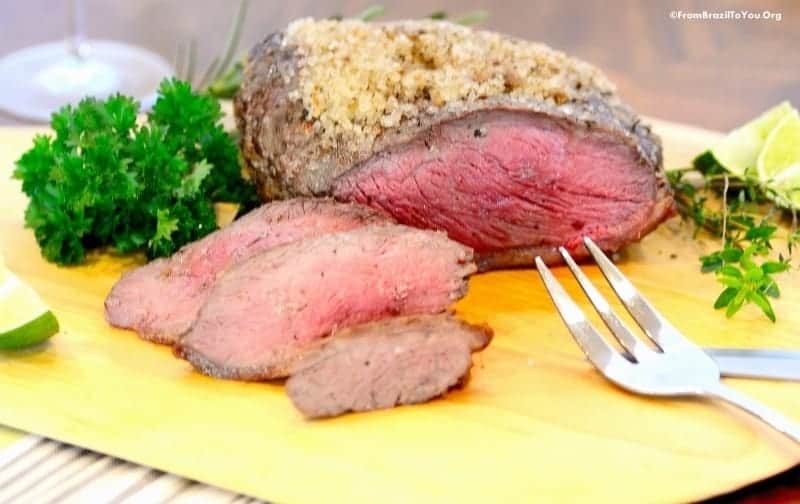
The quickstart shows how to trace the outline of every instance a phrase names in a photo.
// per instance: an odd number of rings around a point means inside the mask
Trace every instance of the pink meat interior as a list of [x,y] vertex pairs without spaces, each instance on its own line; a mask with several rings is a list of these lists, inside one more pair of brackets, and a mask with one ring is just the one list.
[[157,260],[127,274],[115,285],[106,302],[106,317],[113,326],[136,329],[145,338],[164,343],[172,343],[191,326],[205,301],[207,292],[222,271],[270,248],[302,239],[354,228],[379,218],[372,211],[335,203],[329,200],[309,201],[298,199],[269,204],[255,210],[229,225],[185,247],[170,258]]
[[438,233],[395,226],[371,226],[288,245],[257,256],[224,275],[215,285],[195,325],[181,343],[202,354],[215,365],[242,368],[263,366],[273,361],[282,348],[298,346],[328,335],[336,329],[399,314],[440,313],[465,292],[464,277],[474,271],[469,250]]
[[402,223],[417,227],[445,230],[451,238],[472,247],[480,254],[517,248],[566,246],[571,249],[579,246],[581,235],[587,235],[615,249],[618,241],[637,239],[664,215],[655,211],[658,187],[653,168],[645,165],[633,146],[605,130],[585,128],[540,114],[505,111],[480,112],[439,126],[422,137],[374,156],[337,180],[334,190],[336,198],[367,204],[386,211]]

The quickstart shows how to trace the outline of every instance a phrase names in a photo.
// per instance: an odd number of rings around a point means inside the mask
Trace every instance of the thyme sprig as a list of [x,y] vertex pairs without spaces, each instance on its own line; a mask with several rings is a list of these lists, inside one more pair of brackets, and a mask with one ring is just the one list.
[[[774,323],[776,316],[770,300],[780,296],[780,290],[774,277],[791,269],[792,253],[800,239],[795,217],[788,232],[782,233],[784,212],[773,204],[765,187],[752,180],[735,177],[724,170],[708,152],[697,157],[689,167],[668,172],[668,179],[674,191],[677,208],[681,216],[695,225],[694,235],[704,232],[720,239],[720,249],[699,258],[702,273],[715,273],[717,280],[724,288],[715,301],[714,309],[724,310],[727,317],[732,317],[745,305],[754,304]],[[786,252],[776,252],[774,243],[785,242]]]

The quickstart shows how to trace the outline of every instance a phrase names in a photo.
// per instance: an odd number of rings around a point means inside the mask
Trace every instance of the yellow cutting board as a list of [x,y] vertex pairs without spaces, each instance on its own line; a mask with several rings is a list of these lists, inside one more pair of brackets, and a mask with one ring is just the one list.
[[[0,129],[0,248],[10,268],[34,285],[58,315],[64,329],[48,345],[19,354],[0,354],[0,423],[276,502],[449,502],[688,501],[726,492],[800,463],[800,448],[732,408],[699,400],[655,400],[627,394],[603,380],[586,362],[556,314],[535,270],[517,270],[478,275],[471,280],[469,295],[456,308],[468,320],[489,322],[497,334],[492,345],[477,357],[469,387],[428,404],[314,422],[305,421],[292,407],[280,384],[250,384],[215,380],[193,372],[188,364],[173,357],[169,349],[140,341],[133,333],[109,328],[103,320],[103,299],[121,272],[136,265],[137,259],[95,255],[82,267],[59,268],[42,260],[31,232],[23,228],[24,196],[9,177],[14,161],[30,144],[34,129]],[[702,345],[800,349],[800,274],[783,280],[784,297],[774,305],[780,321],[772,325],[751,307],[731,321],[711,308],[719,287],[711,276],[699,274],[697,258],[704,246],[690,239],[690,229],[674,220],[621,255],[621,267],[677,327]],[[666,145],[666,166],[680,166],[715,139],[715,133],[658,121],[656,126]],[[800,421],[800,383],[729,380],[729,384]],[[563,267],[556,273],[576,298],[581,292]],[[590,277],[601,282],[597,269],[589,266]]]

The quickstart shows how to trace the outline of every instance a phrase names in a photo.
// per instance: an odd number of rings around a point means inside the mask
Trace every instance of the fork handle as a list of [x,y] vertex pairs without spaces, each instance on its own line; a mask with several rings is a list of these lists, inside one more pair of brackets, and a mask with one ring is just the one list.
[[792,420],[775,410],[721,383],[719,385],[705,391],[710,396],[722,400],[734,405],[760,419],[796,442],[800,444],[800,424]]

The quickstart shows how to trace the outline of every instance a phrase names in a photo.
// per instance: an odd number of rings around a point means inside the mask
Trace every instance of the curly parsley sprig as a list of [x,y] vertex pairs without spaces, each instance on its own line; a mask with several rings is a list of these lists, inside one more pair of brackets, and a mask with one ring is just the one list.
[[204,236],[217,228],[213,203],[222,201],[238,203],[244,210],[258,203],[253,185],[242,177],[237,146],[221,126],[222,113],[216,99],[194,93],[188,83],[173,79],[161,82],[158,99],[144,124],[137,124],[138,103],[131,98],[117,94],[105,100],[84,99],[76,106],[65,106],[52,116],[51,125],[55,135],[38,135],[33,145],[17,162],[13,176],[22,181],[22,189],[30,198],[25,217],[26,226],[33,229],[42,254],[48,260],[62,265],[82,263],[88,250],[110,245],[121,254],[143,249],[150,258],[169,255],[183,245]]
[[[714,309],[725,310],[726,317],[732,317],[745,305],[754,304],[773,322],[777,319],[770,299],[778,298],[781,292],[774,277],[791,269],[792,250],[800,240],[794,217],[791,230],[784,235],[779,235],[781,212],[772,202],[764,187],[752,180],[737,178],[727,173],[707,152],[695,158],[691,167],[668,172],[668,178],[673,190],[680,215],[694,224],[696,235],[703,230],[721,239],[721,249],[700,257],[702,273],[714,273],[718,282],[725,287],[714,302]],[[776,257],[773,242],[778,240],[786,242],[786,255],[779,252]]]

